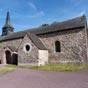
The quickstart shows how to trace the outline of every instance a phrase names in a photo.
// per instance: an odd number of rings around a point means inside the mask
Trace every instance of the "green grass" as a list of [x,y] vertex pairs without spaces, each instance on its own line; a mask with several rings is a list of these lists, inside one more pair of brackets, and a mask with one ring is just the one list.
[[14,71],[16,69],[12,67],[8,67],[2,66],[4,67],[0,67],[0,73],[4,73],[3,74]]
[[38,69],[38,66],[27,66],[17,65],[19,66],[15,65],[7,65],[7,67],[19,68],[30,69]]
[[12,65],[8,65],[0,67],[0,73],[4,73],[2,74],[6,73],[11,72],[15,70],[15,68],[19,68],[30,69],[42,70],[49,71],[55,71],[64,72],[71,71],[69,72],[74,71],[86,70],[87,69],[88,71],[88,65],[80,64],[48,64],[44,66],[38,66],[40,67],[36,66],[20,66]]
[[86,69],[88,69],[88,66],[87,65],[83,65],[71,64],[47,64],[49,65],[42,66],[37,69],[39,69],[43,70],[56,71],[64,72],[67,71],[78,71]]
[[7,67],[19,68],[32,69],[42,70],[51,71],[58,71],[62,72],[71,71],[78,71],[88,69],[88,65],[78,64],[46,64],[48,65],[37,67],[39,66],[17,66],[11,65],[7,65]]

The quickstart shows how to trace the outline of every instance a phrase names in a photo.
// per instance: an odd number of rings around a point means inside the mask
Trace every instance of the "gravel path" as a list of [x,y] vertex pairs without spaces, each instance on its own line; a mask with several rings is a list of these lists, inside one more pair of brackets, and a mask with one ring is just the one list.
[[76,72],[59,72],[45,71],[35,70],[21,69],[17,69],[13,72],[2,75],[0,75],[0,88],[88,88],[88,70],[84,71]]

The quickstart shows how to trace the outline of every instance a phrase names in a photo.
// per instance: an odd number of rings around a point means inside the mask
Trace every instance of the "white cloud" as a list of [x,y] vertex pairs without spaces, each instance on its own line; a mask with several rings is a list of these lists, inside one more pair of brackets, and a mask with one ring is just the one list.
[[28,18],[35,18],[39,17],[44,16],[45,13],[43,11],[39,11],[41,12],[37,12],[36,14],[29,16],[25,16]]
[[70,1],[73,5],[77,6],[81,5],[84,0],[70,0]]
[[44,11],[40,11],[38,10],[36,5],[32,2],[29,2],[28,4],[30,8],[32,8],[34,10],[35,14],[26,16],[26,18],[35,18],[40,17],[45,15]]
[[21,19],[20,18],[24,19],[25,18],[35,18],[40,17],[45,15],[44,11],[40,11],[32,15],[27,15],[29,14],[25,15],[14,13],[15,14],[11,17],[15,19],[17,18]]
[[85,14],[85,13],[84,9],[83,11],[79,13],[79,16],[81,16]]
[[28,3],[28,4],[33,10],[37,10],[37,8],[35,4],[31,2]]

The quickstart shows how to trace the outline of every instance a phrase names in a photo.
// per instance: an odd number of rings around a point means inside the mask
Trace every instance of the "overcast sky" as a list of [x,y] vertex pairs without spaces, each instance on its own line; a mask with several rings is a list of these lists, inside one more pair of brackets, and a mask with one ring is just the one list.
[[59,22],[70,19],[81,16],[81,15],[85,14],[88,19],[88,0],[0,0],[0,33],[1,35],[2,27],[3,27],[5,23],[6,15],[7,11],[11,12],[10,13],[11,22],[13,26],[15,31],[19,31],[28,29],[38,27],[43,24],[46,23],[50,24],[56,21]]

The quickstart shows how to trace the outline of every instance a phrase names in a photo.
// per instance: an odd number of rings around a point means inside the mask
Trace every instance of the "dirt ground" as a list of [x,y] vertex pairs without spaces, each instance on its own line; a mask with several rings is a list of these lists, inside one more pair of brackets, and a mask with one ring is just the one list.
[[21,69],[17,69],[13,72],[12,72],[5,74],[0,74],[0,88],[88,88],[88,70],[77,72],[59,72],[45,71],[35,70]]

